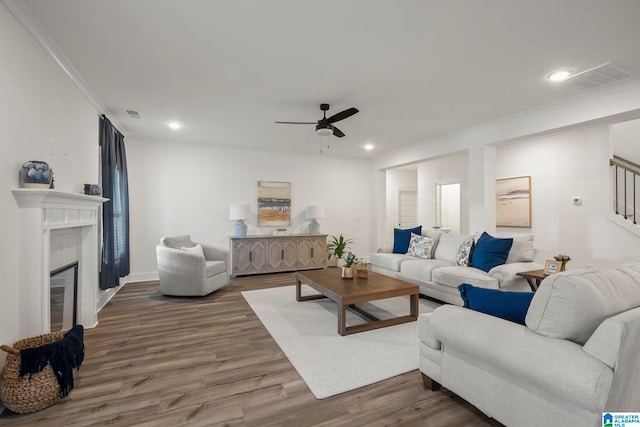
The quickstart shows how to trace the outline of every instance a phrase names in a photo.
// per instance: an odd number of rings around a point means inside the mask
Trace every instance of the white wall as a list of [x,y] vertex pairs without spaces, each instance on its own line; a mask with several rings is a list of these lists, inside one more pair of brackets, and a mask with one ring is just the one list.
[[640,165],[640,119],[611,124],[610,132],[613,154]]
[[468,228],[468,216],[466,212],[468,211],[467,190],[467,173],[468,169],[467,160],[467,153],[463,151],[446,156],[421,162],[418,165],[418,214],[419,222],[426,228],[431,228],[436,225],[436,184],[442,184],[461,183],[461,220],[462,224],[461,231],[464,234]]
[[[359,257],[368,257],[373,249],[374,218],[373,187],[372,181],[374,176],[369,160],[345,159],[319,155],[309,156],[241,150],[186,143],[175,143],[154,140],[127,138],[126,145],[129,176],[131,235],[131,280],[157,278],[157,268],[155,248],[163,235],[190,234],[194,241],[206,242],[228,248],[228,236],[233,235],[235,222],[229,220],[229,205],[234,204],[249,204],[257,215],[257,184],[258,180],[287,181],[292,184],[292,225],[287,229],[291,232],[307,232],[309,222],[303,218],[305,205],[324,204],[325,218],[319,220],[321,232],[333,235],[343,234],[357,243],[351,248]],[[276,228],[257,228],[256,217],[247,221],[248,234],[271,234]]]
[[[23,162],[30,160],[44,160],[54,169],[55,189],[71,192],[81,192],[85,183],[98,183],[98,116],[96,111],[83,97],[80,92],[17,22],[4,6],[0,4],[0,98],[0,120],[2,156],[0,156],[0,180],[2,187],[0,194],[0,223],[2,227],[3,243],[0,247],[0,271],[4,272],[0,286],[0,343],[10,344],[19,339],[18,332],[18,257],[19,237],[17,233],[19,217],[18,208],[10,190],[18,187],[18,172]],[[0,366],[4,364],[4,352],[0,352]]]
[[[583,267],[616,265],[622,262],[638,258],[640,251],[640,238],[627,232],[609,220],[610,200],[609,166],[610,150],[608,126],[604,124],[591,127],[558,133],[522,142],[498,147],[496,154],[496,177],[509,177],[530,175],[532,179],[532,232],[535,236],[536,260],[542,262],[560,253],[570,255],[573,259],[568,265],[568,269]],[[583,205],[574,205],[571,200],[575,195],[583,198]],[[528,232],[528,229],[511,229],[515,231]]]

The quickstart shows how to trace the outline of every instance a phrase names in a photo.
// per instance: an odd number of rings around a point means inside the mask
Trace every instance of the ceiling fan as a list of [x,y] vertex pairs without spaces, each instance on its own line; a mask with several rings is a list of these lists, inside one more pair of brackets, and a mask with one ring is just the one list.
[[359,112],[359,110],[352,107],[335,114],[327,119],[326,112],[331,108],[329,104],[324,103],[319,105],[322,112],[323,110],[323,118],[315,122],[289,122],[277,121],[274,123],[283,124],[316,124],[316,133],[320,136],[326,136],[333,135],[339,138],[346,136],[342,131],[333,125],[334,123],[347,118]]

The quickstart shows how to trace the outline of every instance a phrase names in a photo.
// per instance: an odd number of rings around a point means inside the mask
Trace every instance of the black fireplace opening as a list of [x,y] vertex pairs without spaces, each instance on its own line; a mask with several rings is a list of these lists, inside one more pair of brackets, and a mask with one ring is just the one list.
[[50,332],[70,329],[77,324],[77,301],[78,279],[78,263],[77,261],[54,270],[50,274]]

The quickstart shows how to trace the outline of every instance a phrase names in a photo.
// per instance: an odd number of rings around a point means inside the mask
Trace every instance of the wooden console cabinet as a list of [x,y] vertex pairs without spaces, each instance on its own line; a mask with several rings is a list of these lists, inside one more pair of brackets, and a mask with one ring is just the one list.
[[290,271],[325,268],[327,263],[326,234],[294,234],[277,236],[259,235],[240,237],[230,236],[231,276]]

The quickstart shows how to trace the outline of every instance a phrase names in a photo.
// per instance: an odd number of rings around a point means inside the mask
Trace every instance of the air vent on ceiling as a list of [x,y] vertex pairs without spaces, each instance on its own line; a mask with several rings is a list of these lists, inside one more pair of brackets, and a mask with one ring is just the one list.
[[140,117],[140,116],[138,112],[134,110],[126,110],[126,112],[129,116],[130,117],[135,119],[139,119]]
[[622,67],[613,63],[609,62],[590,69],[576,74],[567,80],[568,83],[579,88],[586,89],[591,89],[626,79],[632,76],[630,72]]

